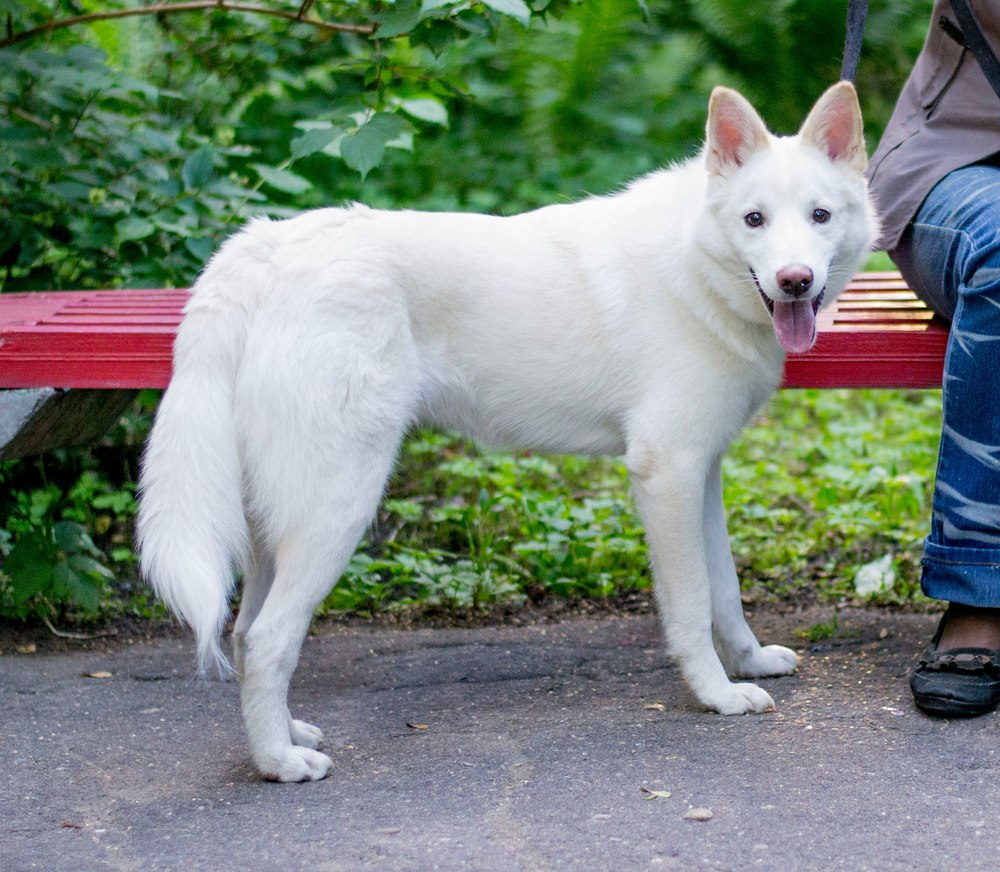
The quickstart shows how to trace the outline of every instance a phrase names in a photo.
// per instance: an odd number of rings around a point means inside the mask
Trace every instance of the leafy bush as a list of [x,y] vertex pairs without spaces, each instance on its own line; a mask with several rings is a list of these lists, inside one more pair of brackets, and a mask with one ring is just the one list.
[[[388,3],[326,0],[321,21],[356,24],[363,32],[332,32],[275,18],[220,9],[103,21],[57,30],[0,49],[0,262],[2,289],[188,284],[222,238],[252,213],[275,214],[362,197],[370,203],[511,212],[591,191],[613,190],[629,178],[694,152],[701,139],[708,92],[719,82],[742,88],[779,132],[793,131],[819,92],[837,77],[844,9],[821,0],[673,2],[649,6],[630,0],[465,2],[404,0]],[[871,140],[877,138],[903,76],[924,37],[928,0],[873,3],[860,85]],[[79,11],[70,1],[13,0],[8,4],[10,41],[35,26]],[[287,1],[273,10],[296,14],[301,5]],[[133,6],[122,0],[101,5],[122,12]]]
[[[33,526],[22,535],[6,557],[3,570],[10,580],[6,590],[9,601],[6,611],[16,614],[20,611],[26,613],[26,605],[33,597],[36,605],[53,612],[63,603],[74,603],[91,616],[99,612],[103,584],[115,576],[101,561],[102,556],[83,526],[69,521],[46,523],[40,518],[32,517]],[[45,492],[35,491],[34,498]]]
[[[318,203],[338,189],[344,163],[351,169],[346,189],[357,194],[358,180],[381,162],[387,147],[409,148],[419,127],[444,125],[448,115],[441,98],[462,86],[449,71],[436,68],[432,50],[496,31],[505,12],[525,22],[531,14],[520,0],[467,4],[401,0],[380,12],[379,3],[327,2],[327,21],[345,22],[360,16],[362,30],[380,22],[380,39],[371,42],[365,33],[337,32],[317,38],[312,27],[217,9],[196,14],[133,18],[58,31],[0,50],[0,142],[0,201],[6,214],[0,252],[5,291],[47,287],[176,285],[188,283],[225,234],[255,210],[276,214]],[[52,16],[51,3],[18,0],[7,23],[16,36]],[[55,9],[70,16],[75,4],[60,2]],[[300,162],[307,166],[307,176],[290,168]]]

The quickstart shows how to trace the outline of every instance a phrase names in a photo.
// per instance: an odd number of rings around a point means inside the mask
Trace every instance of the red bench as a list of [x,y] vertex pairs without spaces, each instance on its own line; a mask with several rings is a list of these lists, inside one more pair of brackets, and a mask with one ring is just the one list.
[[[20,456],[64,444],[80,443],[98,436],[117,415],[137,388],[164,388],[170,379],[172,342],[187,295],[185,290],[50,292],[0,295],[0,389],[42,389],[42,394],[0,390],[0,457]],[[810,352],[788,358],[783,388],[940,387],[948,324],[933,315],[907,288],[898,273],[860,273],[835,303],[820,315],[818,342]],[[39,400],[29,414],[30,396]]]

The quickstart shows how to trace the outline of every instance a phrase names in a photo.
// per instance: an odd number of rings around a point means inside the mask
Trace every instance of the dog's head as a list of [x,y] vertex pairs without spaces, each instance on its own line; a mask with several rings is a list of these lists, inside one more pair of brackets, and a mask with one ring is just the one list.
[[708,205],[722,243],[717,254],[743,290],[761,298],[753,314],[757,320],[771,319],[777,340],[787,352],[805,352],[815,341],[817,311],[842,290],[871,248],[878,227],[863,175],[867,164],[860,107],[852,84],[842,81],[826,91],[812,109],[796,137],[773,137],[749,102],[734,90],[718,87],[710,99],[704,157],[709,189]]

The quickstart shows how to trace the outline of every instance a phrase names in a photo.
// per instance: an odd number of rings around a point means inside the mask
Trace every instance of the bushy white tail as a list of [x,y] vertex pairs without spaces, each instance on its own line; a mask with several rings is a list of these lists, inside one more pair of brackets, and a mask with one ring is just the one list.
[[143,575],[172,611],[196,633],[200,673],[231,674],[231,669],[218,644],[227,617],[234,585],[234,568],[244,565],[249,549],[249,535],[243,508],[242,477],[232,403],[235,375],[242,353],[245,331],[244,314],[237,306],[198,305],[196,300],[181,326],[175,346],[175,372],[161,403],[145,451],[139,486],[140,494],[137,534]]

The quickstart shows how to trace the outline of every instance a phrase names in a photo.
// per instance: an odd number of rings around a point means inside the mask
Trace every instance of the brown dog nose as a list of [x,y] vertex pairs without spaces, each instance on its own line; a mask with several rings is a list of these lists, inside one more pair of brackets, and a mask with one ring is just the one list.
[[787,294],[798,297],[809,291],[813,282],[813,274],[810,268],[802,264],[793,264],[783,268],[777,272],[776,277],[778,287]]

